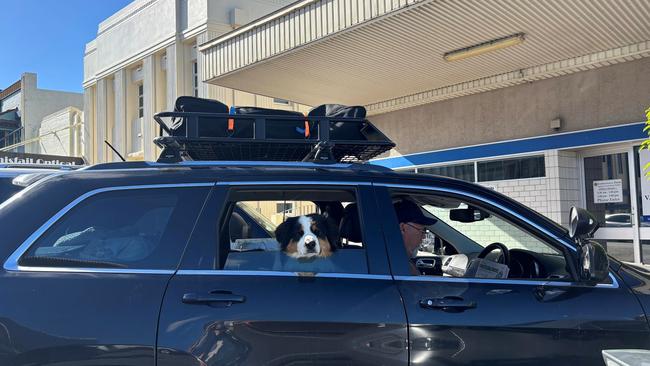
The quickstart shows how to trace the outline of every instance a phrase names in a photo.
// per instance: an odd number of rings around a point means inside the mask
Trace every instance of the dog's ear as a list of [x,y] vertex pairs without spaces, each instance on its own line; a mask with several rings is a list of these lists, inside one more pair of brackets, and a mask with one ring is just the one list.
[[331,245],[331,251],[335,251],[336,249],[340,247],[340,236],[338,227],[333,219],[326,217],[325,224],[327,231],[327,238]]
[[291,239],[291,231],[295,223],[296,218],[292,217],[293,218],[289,218],[278,226],[275,231],[276,240],[280,243],[283,249],[286,247]]

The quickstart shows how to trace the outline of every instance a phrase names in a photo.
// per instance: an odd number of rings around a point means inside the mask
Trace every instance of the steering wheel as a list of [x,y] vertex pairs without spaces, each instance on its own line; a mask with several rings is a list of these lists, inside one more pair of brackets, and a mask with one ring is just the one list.
[[490,244],[483,249],[479,254],[477,258],[483,259],[490,253],[495,250],[500,250],[503,254],[498,258],[500,259],[498,262],[507,266],[509,266],[510,262],[510,256],[508,248],[504,244],[496,242],[491,244]]

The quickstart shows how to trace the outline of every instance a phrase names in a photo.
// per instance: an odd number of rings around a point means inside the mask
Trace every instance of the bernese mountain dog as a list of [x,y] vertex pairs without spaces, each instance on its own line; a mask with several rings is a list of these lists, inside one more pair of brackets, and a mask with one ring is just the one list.
[[276,239],[280,244],[283,251],[288,255],[295,258],[328,257],[337,249],[339,238],[339,231],[334,221],[319,214],[311,214],[300,216],[287,218],[284,222],[277,227],[275,231]]

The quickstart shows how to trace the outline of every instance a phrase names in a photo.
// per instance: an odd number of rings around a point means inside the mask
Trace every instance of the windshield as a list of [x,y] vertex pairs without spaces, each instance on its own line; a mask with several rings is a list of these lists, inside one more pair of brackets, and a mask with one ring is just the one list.
[[[458,251],[465,252],[469,251],[473,252],[479,251],[493,243],[501,243],[510,249],[521,249],[548,254],[560,254],[558,250],[538,239],[522,229],[492,213],[486,213],[486,217],[476,221],[468,222],[463,222],[451,219],[450,213],[454,208],[467,209],[468,205],[462,202],[456,207],[438,207],[426,204],[421,207],[440,220],[434,227],[435,234],[439,235],[456,246]],[[455,236],[451,240],[446,237]]]

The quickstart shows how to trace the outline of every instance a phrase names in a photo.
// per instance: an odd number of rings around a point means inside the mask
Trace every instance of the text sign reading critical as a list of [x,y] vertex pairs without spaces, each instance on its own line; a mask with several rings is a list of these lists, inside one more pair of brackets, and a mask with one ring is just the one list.
[[622,179],[612,179],[608,180],[603,180],[593,181],[594,201],[595,204],[604,203],[614,203],[623,202],[623,188]]

